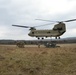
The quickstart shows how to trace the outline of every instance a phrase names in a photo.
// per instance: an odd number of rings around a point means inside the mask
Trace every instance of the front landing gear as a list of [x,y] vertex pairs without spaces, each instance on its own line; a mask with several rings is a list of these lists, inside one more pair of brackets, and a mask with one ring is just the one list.
[[38,36],[38,41],[40,39]]
[[59,39],[61,38],[59,37],[58,37]]
[[[45,38],[42,37],[41,39],[43,40]],[[38,41],[40,39],[38,36]]]
[[[61,38],[59,37],[58,37],[59,40]],[[57,38],[56,36],[55,39],[57,39]]]
[[40,46],[42,43],[43,38],[44,40],[43,36],[40,40],[40,37],[36,37],[38,38],[38,42],[37,45],[38,43],[38,48],[40,48]]

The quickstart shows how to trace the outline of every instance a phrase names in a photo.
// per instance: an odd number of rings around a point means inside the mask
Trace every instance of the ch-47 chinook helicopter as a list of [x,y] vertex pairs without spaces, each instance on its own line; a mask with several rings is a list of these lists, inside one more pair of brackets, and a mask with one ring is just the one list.
[[76,19],[69,20],[63,21],[52,21],[48,20],[36,19],[37,20],[46,21],[50,22],[54,22],[58,23],[54,25],[53,29],[45,30],[37,30],[36,27],[42,26],[44,25],[35,26],[31,27],[29,26],[15,25],[11,25],[13,26],[27,28],[29,28],[30,32],[28,34],[29,36],[38,38],[39,40],[40,38],[40,36],[43,40],[45,36],[46,38],[49,37],[55,37],[56,39],[59,38],[60,40],[60,36],[64,34],[66,31],[66,27],[65,22],[67,22],[76,21]]

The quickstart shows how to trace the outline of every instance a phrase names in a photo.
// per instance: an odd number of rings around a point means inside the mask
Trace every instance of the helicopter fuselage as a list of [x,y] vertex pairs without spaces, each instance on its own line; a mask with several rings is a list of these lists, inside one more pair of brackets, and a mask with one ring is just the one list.
[[64,33],[65,33],[66,30],[65,25],[64,23],[58,23],[60,24],[56,24],[52,30],[40,30],[32,29],[28,35],[32,37],[39,37],[37,38],[42,37],[56,37],[56,38],[60,36]]

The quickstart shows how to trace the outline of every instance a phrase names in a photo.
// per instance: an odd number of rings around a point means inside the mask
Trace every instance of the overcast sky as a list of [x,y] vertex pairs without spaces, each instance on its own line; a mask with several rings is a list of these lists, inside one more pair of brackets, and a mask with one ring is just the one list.
[[[42,25],[47,23],[49,22],[44,22],[44,21],[42,22],[34,19],[42,19],[54,21],[63,21],[71,19],[76,19],[76,0],[0,0],[0,39],[12,39],[16,40],[18,39],[22,40],[37,39],[29,36],[28,35],[29,31],[28,29],[13,27],[12,24],[17,24],[31,26]],[[62,38],[65,37],[76,37],[76,23],[75,21],[73,22],[66,23],[67,32],[61,36]],[[39,28],[37,29],[52,29],[54,25],[55,24],[51,24],[51,25]]]

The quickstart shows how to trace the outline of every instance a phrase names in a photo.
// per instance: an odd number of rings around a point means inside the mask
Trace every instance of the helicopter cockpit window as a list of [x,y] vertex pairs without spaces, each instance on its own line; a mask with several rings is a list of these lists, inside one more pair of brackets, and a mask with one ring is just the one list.
[[62,28],[58,28],[58,30],[62,30]]

